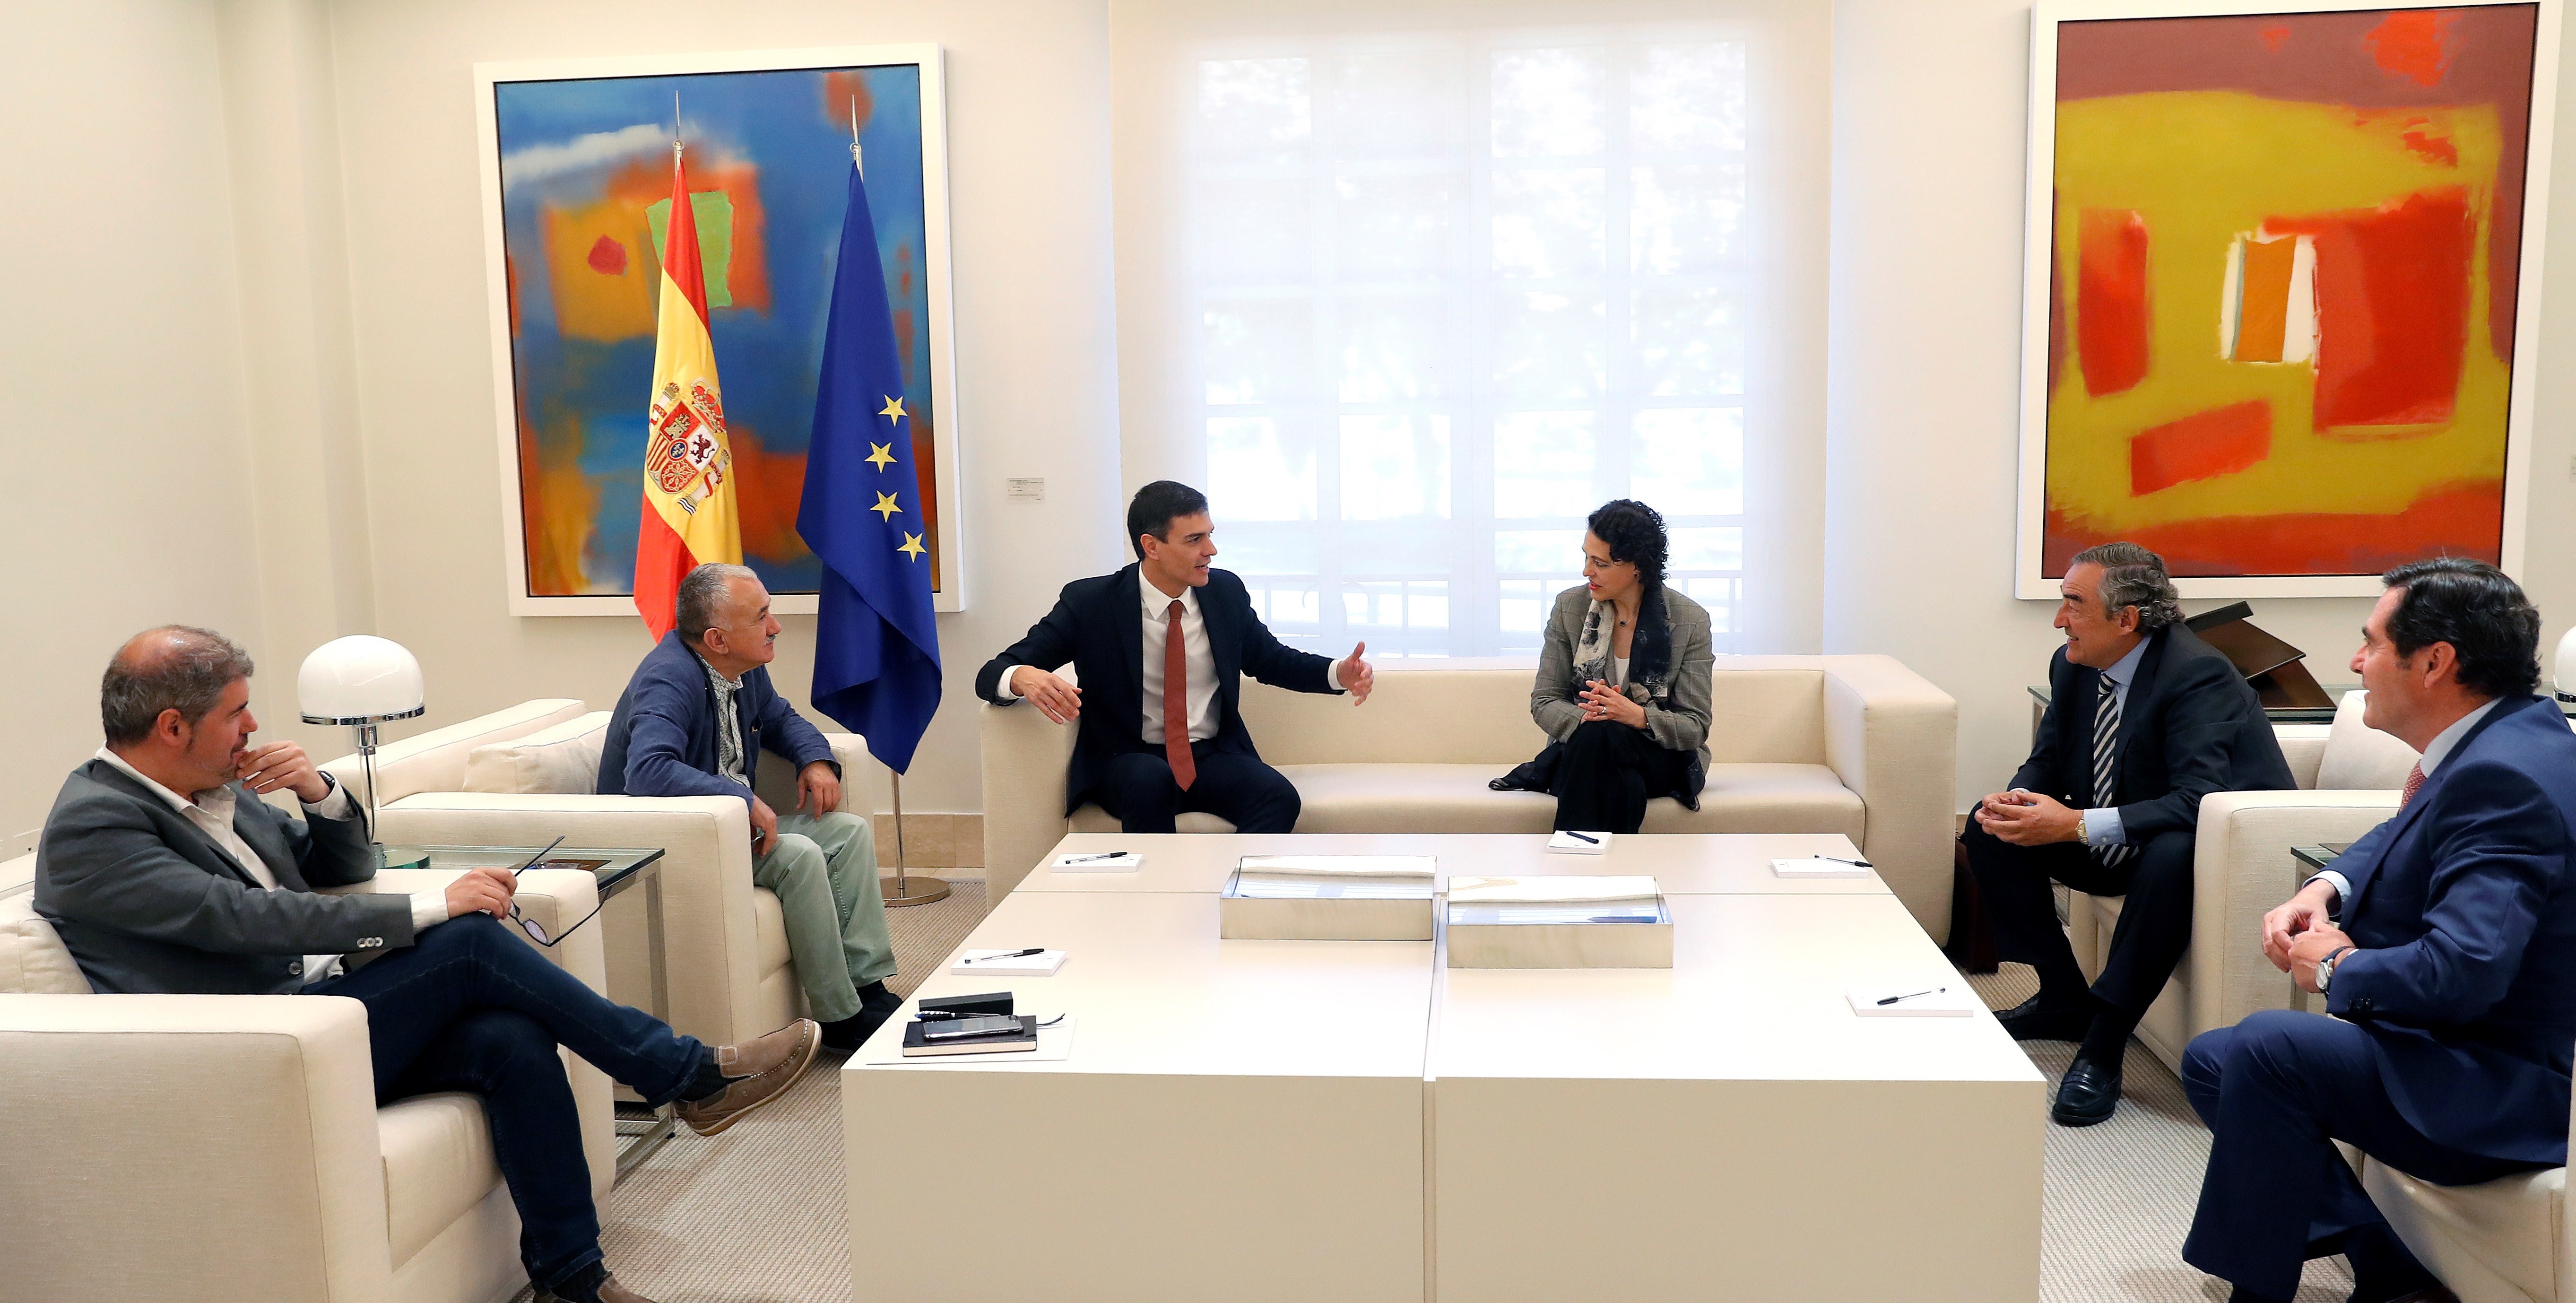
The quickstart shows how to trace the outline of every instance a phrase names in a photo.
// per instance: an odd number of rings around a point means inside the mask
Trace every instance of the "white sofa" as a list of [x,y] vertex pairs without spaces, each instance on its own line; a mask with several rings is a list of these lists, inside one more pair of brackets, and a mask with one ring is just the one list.
[[[1711,768],[1697,813],[1668,798],[1650,802],[1643,832],[1837,832],[1849,835],[1935,939],[1946,937],[1950,906],[1956,701],[1894,659],[1884,656],[1721,657],[1714,673]],[[1341,696],[1301,694],[1244,681],[1240,709],[1261,754],[1296,785],[1303,800],[1299,832],[1546,832],[1555,802],[1545,794],[1490,791],[1486,783],[1536,754],[1547,741],[1528,713],[1533,670],[1388,667],[1380,667],[1373,697],[1362,707]],[[1115,831],[1118,823],[1093,804],[1064,816],[1065,781],[1075,730],[1053,724],[1032,706],[981,707],[986,874],[994,898],[1010,890],[1067,831]],[[1182,815],[1182,832],[1231,832],[1213,815]]]
[[[726,797],[647,798],[593,794],[607,711],[586,712],[578,699],[540,699],[388,745],[376,757],[383,803],[378,837],[387,843],[544,845],[561,834],[570,846],[660,848],[667,1002],[658,1004],[651,995],[645,889],[624,892],[602,915],[609,995],[620,1002],[654,1011],[678,1030],[714,1045],[762,1035],[800,1016],[804,999],[792,967],[780,906],[772,892],[753,886],[747,809],[740,800]],[[879,768],[854,734],[825,733],[845,773],[843,810],[869,810]],[[775,810],[793,810],[795,776],[789,763],[772,756],[760,768],[759,791]],[[359,783],[356,757],[347,755],[327,765],[341,781]]]
[[[2418,754],[2394,737],[2362,724],[2362,691],[2343,698],[2332,726],[2292,725],[2275,727],[2299,789],[2288,791],[2215,793],[2202,800],[2195,852],[2193,940],[2165,989],[2138,1025],[2137,1037],[2168,1065],[2178,1069],[2182,1052],[2193,1037],[2263,1009],[2305,1007],[2301,992],[2260,953],[2261,916],[2287,899],[2306,875],[2290,854],[2292,846],[2354,841],[2395,812],[2406,772]],[[2124,898],[2068,893],[2069,939],[2089,979],[2105,962]]]
[[2536,1170],[2472,1186],[2442,1187],[2399,1172],[2346,1146],[2341,1146],[2375,1205],[2414,1254],[2465,1303],[2576,1303],[2576,1230],[2565,1195],[2566,1168]]
[[[33,855],[0,866],[0,1131],[11,1138],[0,1184],[0,1296],[30,1299],[169,1298],[201,1303],[501,1303],[523,1288],[518,1219],[495,1165],[481,1104],[468,1094],[433,1094],[376,1107],[365,1010],[355,999],[295,996],[94,995],[52,928],[32,908]],[[611,1083],[595,1068],[566,1054],[595,1195],[605,1195],[615,1176]],[[522,908],[557,928],[583,917],[597,897],[591,874],[557,870],[527,874],[519,891]],[[579,930],[546,954],[595,988],[604,984],[596,926]],[[424,891],[452,874],[393,870],[357,890]]]

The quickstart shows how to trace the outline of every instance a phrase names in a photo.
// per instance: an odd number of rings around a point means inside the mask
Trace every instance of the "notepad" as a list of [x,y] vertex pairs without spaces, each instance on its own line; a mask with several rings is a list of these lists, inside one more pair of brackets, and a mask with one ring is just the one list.
[[1846,997],[1854,1014],[1863,1017],[1967,1017],[1985,1007],[1964,978],[1953,975],[1946,979],[1929,980],[1911,984],[1874,984],[1850,988]]
[[984,976],[1002,975],[1013,976],[1053,976],[1066,960],[1067,952],[1060,950],[1048,950],[1034,956],[1020,956],[1005,960],[989,960],[984,957],[1011,954],[1009,950],[964,950],[949,969],[952,974]]
[[1551,853],[1589,855],[1600,855],[1606,853],[1613,833],[1585,830],[1580,837],[1569,831],[1559,831],[1553,834],[1544,848]]
[[1816,858],[1774,858],[1771,863],[1776,876],[1782,878],[1841,878],[1862,879],[1870,876],[1871,868],[1835,860]]
[[865,1052],[864,1065],[873,1068],[904,1068],[932,1072],[960,1064],[974,1064],[983,1067],[1038,1062],[1060,1062],[1069,1060],[1076,1020],[1073,1015],[1040,1014],[1027,1015],[1038,1023],[1036,1048],[996,1054],[905,1057],[901,1051],[903,1037],[885,1033],[871,1039]]
[[1141,853],[1125,852],[1103,858],[1103,853],[1070,852],[1054,856],[1049,862],[1050,871],[1065,872],[1126,872],[1140,869],[1145,861]]

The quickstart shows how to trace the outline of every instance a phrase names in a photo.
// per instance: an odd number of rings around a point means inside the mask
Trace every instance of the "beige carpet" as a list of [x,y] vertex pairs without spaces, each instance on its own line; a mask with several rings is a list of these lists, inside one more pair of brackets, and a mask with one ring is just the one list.
[[[836,1063],[829,1060],[754,1120],[712,1139],[682,1133],[612,1193],[603,1210],[607,1261],[628,1285],[663,1303],[847,1303],[853,1292],[847,1259]],[[2125,1065],[2125,1103],[2112,1121],[2087,1130],[2048,1127],[2043,1211],[2041,1299],[2046,1303],[2209,1303],[2226,1298],[2225,1286],[2182,1263],[2177,1254],[2194,1207],[2209,1136],[2191,1112],[2174,1077],[2147,1049],[2133,1043]],[[891,912],[901,973],[889,986],[907,993],[962,940],[983,913],[983,883],[961,880],[949,901]],[[2310,1264],[2299,1303],[2340,1303],[2352,1285],[2340,1258]],[[2008,1007],[2035,988],[2028,969],[2010,964],[2000,975],[1971,979],[1992,1007]],[[2072,1044],[2041,1042],[2031,1045],[2034,1061],[2054,1082],[2073,1054]],[[870,1192],[883,1215],[906,1216],[904,1190],[891,1184]]]

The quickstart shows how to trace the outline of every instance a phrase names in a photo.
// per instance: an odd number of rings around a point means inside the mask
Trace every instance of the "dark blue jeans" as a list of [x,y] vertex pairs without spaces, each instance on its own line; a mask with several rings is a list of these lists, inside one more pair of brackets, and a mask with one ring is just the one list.
[[[2266,1298],[2289,1299],[2295,1294],[2310,1242],[2367,1234],[2394,1267],[2413,1263],[2331,1141],[2341,1139],[2399,1170],[2443,1186],[2481,1183],[2536,1166],[2460,1151],[2426,1138],[2395,1108],[2382,1081],[2366,1029],[2337,1019],[2289,1010],[2266,1010],[2192,1040],[2180,1073],[2188,1099],[2214,1135],[2205,1181],[2182,1256],[2193,1266]],[[2355,1250],[2356,1273],[2369,1266]]]
[[367,1008],[376,1089],[380,1102],[441,1091],[471,1092],[483,1101],[497,1160],[522,1222],[521,1256],[532,1281],[549,1291],[601,1260],[598,1223],[574,1100],[556,1047],[566,1048],[658,1105],[676,1099],[709,1056],[702,1044],[641,1011],[611,1002],[534,950],[509,927],[481,913],[431,927],[411,949],[393,952],[350,973],[306,987],[302,993],[356,998]]

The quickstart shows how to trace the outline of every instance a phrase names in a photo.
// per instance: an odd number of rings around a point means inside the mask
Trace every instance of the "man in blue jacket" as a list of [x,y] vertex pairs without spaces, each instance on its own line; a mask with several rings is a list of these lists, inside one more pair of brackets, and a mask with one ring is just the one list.
[[[841,773],[827,741],[780,698],[767,672],[781,626],[770,614],[771,595],[753,572],[743,566],[707,563],[687,574],[677,593],[676,625],[641,663],[615,709],[604,744],[598,791],[644,796],[724,795],[743,799],[749,807],[755,884],[773,891],[781,905],[793,964],[828,1050],[854,1051],[902,1002],[882,984],[896,972],[868,821],[841,809]],[[764,748],[799,766],[797,810],[777,814],[751,788]]]
[[2341,1139],[2394,1168],[2440,1186],[2473,1184],[2566,1162],[2576,1014],[2576,738],[2554,703],[2536,697],[2539,617],[2515,582],[2487,565],[2446,557],[2392,569],[2353,663],[2368,692],[2365,721],[2421,752],[2398,812],[2264,918],[2264,952],[2303,989],[2323,995],[2330,1017],[2270,1010],[2193,1040],[2182,1067],[2186,1093],[2215,1136],[2185,1259],[2235,1285],[2234,1300],[2290,1300],[2305,1258],[2343,1251],[2353,1265],[2358,1303],[2454,1299],[2392,1233],[2331,1142]]

